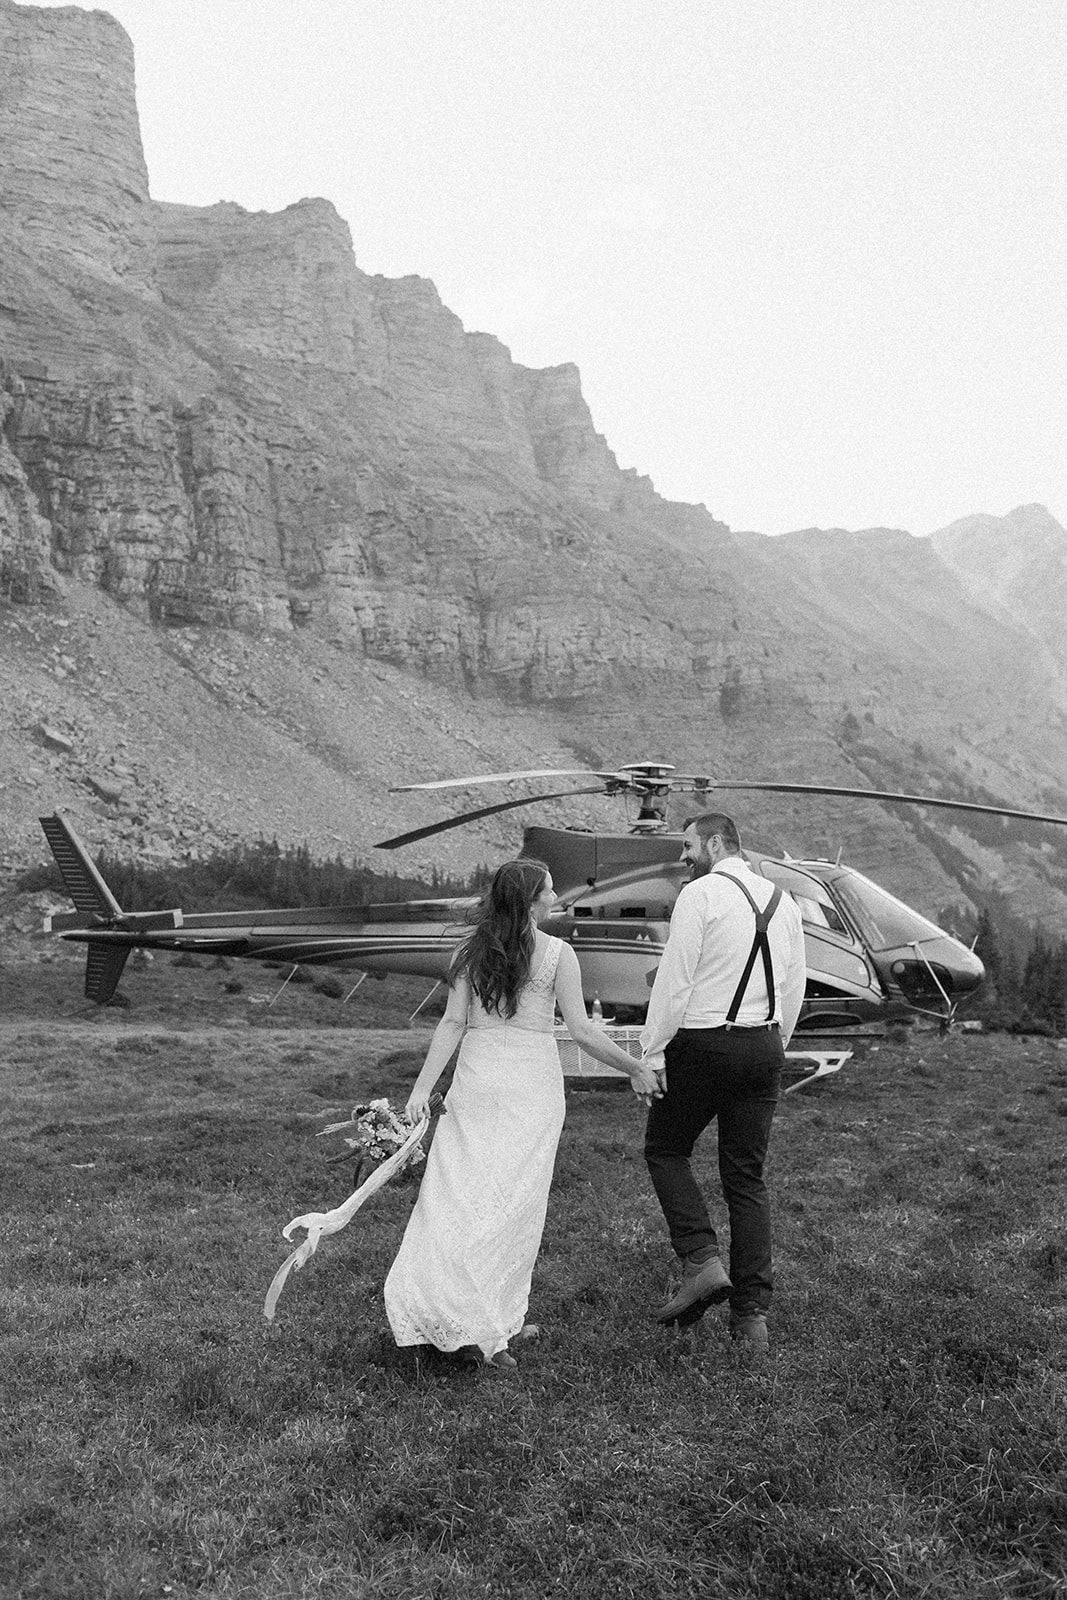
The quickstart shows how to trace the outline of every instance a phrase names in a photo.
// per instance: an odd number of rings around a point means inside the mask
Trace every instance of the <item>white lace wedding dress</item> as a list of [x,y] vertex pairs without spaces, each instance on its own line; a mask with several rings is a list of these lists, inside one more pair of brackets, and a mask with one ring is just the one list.
[[551,937],[541,963],[520,994],[516,1016],[506,1022],[473,1000],[444,1114],[438,1122],[415,1207],[384,1287],[386,1310],[398,1346],[430,1344],[445,1352],[477,1344],[487,1358],[502,1350],[524,1324],[532,1274],[541,1241],[557,1145],[564,1120],[563,1078],[553,1032],[555,972],[562,942]]

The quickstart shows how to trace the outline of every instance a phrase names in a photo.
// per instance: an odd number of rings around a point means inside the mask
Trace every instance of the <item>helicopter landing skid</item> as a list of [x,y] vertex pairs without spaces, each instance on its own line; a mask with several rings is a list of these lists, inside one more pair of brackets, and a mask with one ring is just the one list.
[[784,1086],[782,1093],[790,1093],[811,1083],[839,1071],[852,1056],[852,1050],[833,1050],[803,1051],[786,1051],[786,1063],[791,1067],[803,1062],[805,1066],[801,1076]]

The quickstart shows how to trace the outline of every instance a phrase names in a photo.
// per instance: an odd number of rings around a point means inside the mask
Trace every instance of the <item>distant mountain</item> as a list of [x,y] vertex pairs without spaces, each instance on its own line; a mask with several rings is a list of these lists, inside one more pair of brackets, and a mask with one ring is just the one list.
[[[924,541],[895,530],[736,534],[704,508],[665,502],[647,479],[622,469],[588,413],[576,367],[524,368],[491,334],[467,332],[425,279],[370,276],[357,267],[348,228],[326,199],[304,199],[277,214],[153,202],[140,144],[130,40],[105,12],[0,3],[0,667],[16,686],[0,712],[0,851],[12,862],[35,851],[35,808],[63,800],[93,836],[137,849],[184,850],[244,828],[365,854],[380,834],[446,810],[424,796],[389,797],[389,785],[430,774],[660,757],[713,773],[967,795],[1067,812],[1067,650],[1062,639],[1065,533],[1041,507],[964,520]],[[753,795],[732,798],[739,819],[770,843],[845,856],[927,911],[1002,891],[1017,911],[1067,932],[1067,840],[881,807]],[[514,846],[516,817],[443,836],[421,855],[462,866]],[[617,815],[600,803],[565,813],[596,824]],[[42,724],[72,747],[43,743]]]
[[1067,600],[1067,534],[1042,505],[1022,506],[1003,518],[978,515],[961,519],[931,536],[931,543],[939,558],[985,612],[1004,619],[1047,652],[1047,663],[1053,672],[1062,671],[1067,651],[1064,643]]

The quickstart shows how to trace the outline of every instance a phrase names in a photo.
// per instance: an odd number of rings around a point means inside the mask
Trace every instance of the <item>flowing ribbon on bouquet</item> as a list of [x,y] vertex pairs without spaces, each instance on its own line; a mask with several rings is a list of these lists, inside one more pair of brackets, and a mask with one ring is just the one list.
[[401,1146],[380,1166],[339,1206],[328,1212],[311,1212],[292,1219],[282,1231],[285,1238],[291,1240],[295,1229],[306,1229],[306,1238],[284,1261],[274,1276],[265,1299],[263,1311],[266,1319],[273,1323],[277,1302],[292,1269],[299,1270],[316,1251],[320,1238],[337,1232],[344,1228],[369,1197],[385,1184],[403,1166],[429,1126],[429,1115],[424,1115],[416,1124]]

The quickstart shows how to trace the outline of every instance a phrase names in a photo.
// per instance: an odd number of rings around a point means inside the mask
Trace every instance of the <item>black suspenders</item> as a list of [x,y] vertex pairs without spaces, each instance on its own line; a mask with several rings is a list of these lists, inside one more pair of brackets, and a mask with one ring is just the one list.
[[780,901],[782,892],[780,887],[775,887],[765,910],[760,909],[743,883],[729,873],[721,872],[716,875],[725,878],[734,883],[748,900],[756,919],[756,929],[754,939],[740,980],[727,1013],[725,1026],[729,1028],[734,1025],[758,952],[762,955],[768,998],[768,1023],[773,1019],[775,1004],[774,975],[767,931],[769,923]]

